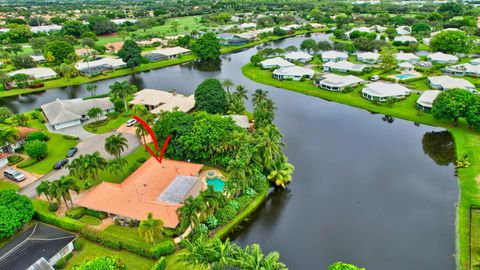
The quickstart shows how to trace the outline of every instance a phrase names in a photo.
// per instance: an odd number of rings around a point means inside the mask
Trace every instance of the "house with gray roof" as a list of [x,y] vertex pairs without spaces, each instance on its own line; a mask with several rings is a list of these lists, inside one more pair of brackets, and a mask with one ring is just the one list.
[[107,98],[97,98],[84,100],[80,98],[77,99],[63,100],[58,99],[52,102],[42,105],[41,108],[47,120],[54,130],[58,130],[69,127],[80,125],[83,121],[88,120],[88,111],[92,108],[96,107],[101,108],[104,114],[110,113],[115,111],[114,104]]
[[73,242],[76,237],[75,235],[46,224],[40,223],[36,223],[0,249],[0,269],[11,270],[52,270],[56,262],[74,250]]

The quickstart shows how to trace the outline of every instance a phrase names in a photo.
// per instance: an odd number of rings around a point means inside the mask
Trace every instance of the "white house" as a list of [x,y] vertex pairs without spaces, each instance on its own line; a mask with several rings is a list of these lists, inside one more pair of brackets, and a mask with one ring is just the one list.
[[417,42],[416,38],[415,38],[411,36],[405,35],[401,35],[403,36],[398,36],[394,38],[395,43],[396,42],[405,43],[411,43],[409,42],[415,43]]
[[30,56],[33,60],[34,62],[39,63],[45,62],[46,59],[45,58],[43,55],[30,55]]
[[398,68],[401,70],[407,71],[411,71],[414,70],[414,66],[409,62],[402,62],[398,64]]
[[442,64],[453,64],[457,62],[458,61],[458,57],[454,55],[442,53],[443,52],[438,52],[427,55],[427,59],[428,61],[435,62]]
[[294,64],[280,57],[276,57],[274,58],[266,59],[260,63],[261,67],[265,69],[280,68],[295,66]]
[[92,108],[96,107],[101,108],[104,114],[110,113],[115,111],[113,103],[107,98],[97,98],[84,100],[78,97],[77,99],[65,100],[58,99],[49,103],[42,105],[41,108],[46,118],[55,130],[61,129],[78,125],[80,125],[83,121],[88,119],[88,111]]
[[329,62],[325,63],[323,67],[324,71],[328,72],[331,71],[348,72],[352,71],[357,72],[362,72],[365,67],[365,65],[360,64],[356,64],[346,61],[341,61],[337,62]]
[[402,62],[406,62],[415,63],[419,61],[420,59],[418,56],[412,53],[405,53],[402,52],[395,54],[395,57],[397,61]]
[[399,84],[389,83],[379,81],[375,82],[366,85],[366,87],[361,90],[363,97],[369,100],[385,101],[389,98],[393,98],[398,99],[404,98],[410,93],[409,89]]
[[430,84],[433,89],[446,90],[450,89],[459,88],[469,90],[475,90],[475,86],[473,84],[466,80],[461,78],[453,78],[449,76],[443,75],[445,76],[436,76],[428,77],[429,84]]
[[125,19],[111,19],[111,22],[115,23],[116,25],[120,25],[127,22],[133,23],[137,23],[139,21],[136,19],[131,19],[125,18],[127,19],[123,18]]
[[273,78],[281,80],[289,80],[289,79],[297,81],[303,78],[312,79],[315,73],[314,70],[307,68],[296,66],[291,66],[289,67],[285,67],[274,70],[273,74]]
[[321,77],[322,78],[316,79],[315,79],[314,83],[315,85],[327,90],[332,91],[341,91],[347,87],[353,87],[363,82],[364,80],[355,76],[351,75],[343,76],[335,74],[326,74]]
[[427,90],[423,92],[417,101],[416,100],[417,107],[423,110],[428,111],[432,109],[433,103],[436,98],[440,93],[442,91],[436,90]]
[[480,58],[478,58],[470,60],[470,63],[474,65],[480,65]]
[[190,50],[182,47],[176,46],[177,47],[161,48],[157,48],[156,50],[148,51],[145,55],[145,57],[149,59],[151,62],[156,61],[174,58],[176,58],[180,56],[185,55],[190,53]]
[[151,113],[156,114],[167,111],[171,112],[175,110],[183,112],[190,112],[195,106],[195,102],[194,95],[186,96],[175,92],[171,92],[154,89],[144,89],[134,94],[134,98],[128,103],[132,105],[138,104],[146,107]]
[[396,31],[398,35],[407,35],[411,34],[411,28],[408,26],[400,26],[396,28]]
[[126,63],[121,59],[119,58],[105,57],[103,58],[98,60],[90,61],[83,61],[76,64],[75,65],[76,68],[83,74],[91,75],[122,68],[126,67]]
[[357,57],[358,61],[359,61],[370,64],[374,64],[378,61],[380,54],[375,52],[365,52],[361,53],[357,53]]
[[44,80],[53,78],[57,77],[57,73],[50,68],[42,67],[35,67],[37,68],[33,68],[18,70],[8,73],[9,76],[13,76],[17,74],[24,74],[29,76],[34,79],[39,80]]
[[348,54],[344,52],[334,51],[326,51],[322,53],[322,61],[325,62],[336,62],[346,60],[348,59]]
[[478,65],[473,65],[469,63],[464,63],[466,64],[461,64],[449,66],[445,67],[442,71],[445,73],[456,76],[473,75],[480,75],[480,66]]
[[58,31],[62,29],[62,26],[53,24],[52,25],[48,25],[34,26],[30,27],[30,31],[33,33],[38,33],[43,32],[47,33],[49,32]]
[[313,57],[309,54],[304,52],[298,51],[300,52],[292,52],[285,54],[284,58],[288,61],[293,62],[297,62],[305,63],[311,61]]

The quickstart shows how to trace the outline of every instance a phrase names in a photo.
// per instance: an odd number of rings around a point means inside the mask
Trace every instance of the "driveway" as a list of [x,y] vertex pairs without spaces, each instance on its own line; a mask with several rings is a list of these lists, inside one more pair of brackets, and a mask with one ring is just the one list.
[[[12,183],[17,185],[21,188],[22,188],[34,182],[38,179],[41,178],[41,175],[32,173],[21,169],[16,168],[16,166],[5,166],[1,168],[0,169],[0,179],[6,182]],[[18,182],[10,180],[5,177],[4,176],[4,171],[9,168],[11,168],[16,170],[24,174],[25,176],[25,180]]]
[[[48,123],[45,124],[49,132],[66,135],[68,135],[80,138],[80,140],[84,140],[88,138],[97,135],[86,131],[83,127],[83,126],[92,122],[96,121],[96,119],[92,119],[85,121],[80,125],[70,127],[61,129],[59,130],[54,130],[52,126]],[[99,119],[101,120],[107,118],[104,116]]]
[[[106,152],[104,144],[106,138],[114,134],[122,134],[127,140],[128,148],[120,155],[124,156],[129,154],[137,149],[141,144],[139,139],[135,134],[119,132],[110,132],[103,134],[92,134],[83,140],[77,145],[78,151],[73,158],[69,158],[70,161],[81,155],[91,154],[97,151],[100,152],[100,155],[108,160],[115,158]],[[65,167],[59,170],[54,170],[49,173],[45,175],[37,181],[19,190],[19,192],[32,198],[36,196],[36,188],[40,183],[43,180],[53,181],[58,179],[62,176],[68,175],[68,171]]]

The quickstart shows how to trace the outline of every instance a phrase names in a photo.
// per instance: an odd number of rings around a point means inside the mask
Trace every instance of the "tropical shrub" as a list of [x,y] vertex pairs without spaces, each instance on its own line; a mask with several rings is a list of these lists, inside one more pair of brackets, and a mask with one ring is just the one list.
[[216,217],[214,216],[210,216],[210,217],[206,219],[205,223],[208,228],[208,229],[212,230],[216,228],[218,225],[218,221]]
[[166,240],[168,241],[164,241],[158,244],[153,248],[153,252],[154,258],[159,258],[162,256],[172,254],[175,250],[175,246],[172,240]]
[[108,216],[107,213],[103,212],[90,209],[87,208],[85,211],[85,214],[91,216],[95,217],[99,219],[104,219]]
[[34,212],[33,206],[29,198],[23,195],[16,194],[16,191],[10,190],[0,190],[0,238],[8,237],[12,235],[25,224],[32,219]]
[[73,256],[73,253],[68,253],[67,255],[61,258],[55,263],[54,268],[55,269],[57,270],[64,269],[67,264],[68,260]]
[[161,257],[152,267],[151,270],[165,270],[166,268],[166,261],[165,257]]
[[51,212],[56,212],[58,210],[58,206],[59,207],[57,202],[53,202],[49,204],[48,209]]
[[86,212],[85,208],[81,207],[70,208],[66,213],[66,216],[73,219],[79,219],[84,216]]
[[94,270],[92,269],[99,270],[125,270],[126,268],[125,266],[118,258],[110,256],[99,256],[101,257],[96,257],[85,261],[81,264],[72,268],[74,270]]
[[221,208],[215,213],[215,217],[217,218],[219,226],[220,225],[224,225],[226,224],[232,219],[236,216],[237,212],[231,205],[226,205],[225,207]]
[[74,247],[75,250],[77,251],[81,251],[83,249],[85,242],[83,239],[78,238],[76,239],[75,239],[73,243]]
[[25,159],[21,156],[17,155],[12,155],[7,158],[8,162],[8,164],[6,165],[10,166],[14,165],[24,160]]
[[35,131],[30,133],[26,136],[25,141],[32,141],[36,140],[41,141],[48,141],[49,139],[50,138],[43,133],[44,132],[39,131]]

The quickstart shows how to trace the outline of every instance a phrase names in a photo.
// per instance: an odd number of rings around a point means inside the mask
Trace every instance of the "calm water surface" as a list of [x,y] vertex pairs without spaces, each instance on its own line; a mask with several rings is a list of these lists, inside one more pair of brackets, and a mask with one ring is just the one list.
[[[395,119],[390,119],[361,110],[288,91],[262,85],[250,81],[242,76],[241,68],[255,52],[255,48],[223,57],[222,62],[216,65],[186,64],[138,74],[135,78],[127,77],[98,82],[100,93],[108,91],[108,86],[114,81],[129,79],[140,87],[167,90],[176,89],[179,93],[192,94],[196,85],[207,77],[230,78],[236,83],[244,85],[252,91],[260,87],[269,91],[278,108],[276,122],[284,133],[287,146],[286,153],[296,168],[293,183],[285,190],[272,192],[265,204],[234,238],[237,243],[243,245],[259,242],[264,251],[279,250],[282,259],[291,269],[326,269],[327,265],[339,260],[357,264],[371,270],[455,270],[455,204],[459,193],[452,163],[452,142],[449,134],[440,129]],[[4,104],[17,111],[27,111],[58,98],[71,98],[88,96],[84,86],[50,90],[44,93],[3,100]],[[297,37],[269,44],[275,46],[299,45],[303,37]],[[315,35],[316,40],[326,40],[326,35]]]

